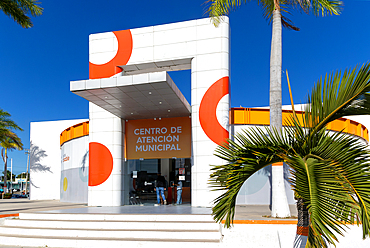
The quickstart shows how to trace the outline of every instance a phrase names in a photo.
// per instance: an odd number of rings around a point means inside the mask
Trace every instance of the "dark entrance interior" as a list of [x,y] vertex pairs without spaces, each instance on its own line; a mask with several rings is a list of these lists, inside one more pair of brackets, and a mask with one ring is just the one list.
[[182,199],[184,204],[190,204],[191,200],[191,162],[190,158],[167,158],[163,159],[145,159],[127,160],[126,163],[127,173],[125,189],[130,189],[126,197],[126,204],[135,205],[153,205],[157,203],[157,198],[155,188],[155,184],[159,173],[165,177],[167,186],[165,192],[165,196],[168,204],[172,204],[176,203],[176,196],[177,198],[176,186],[178,175],[183,183]]

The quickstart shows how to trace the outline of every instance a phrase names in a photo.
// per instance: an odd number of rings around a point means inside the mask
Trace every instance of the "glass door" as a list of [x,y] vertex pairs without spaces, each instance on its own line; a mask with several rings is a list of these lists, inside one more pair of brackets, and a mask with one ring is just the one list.
[[[125,205],[152,205],[157,204],[157,193],[155,189],[156,183],[159,176],[163,176],[165,179],[165,197],[168,204],[175,204],[176,202],[177,192],[175,184],[181,179],[183,187],[182,195],[183,203],[190,203],[191,197],[190,193],[191,179],[191,165],[190,158],[165,158],[163,159],[143,159],[127,160],[125,163],[127,171],[125,178],[125,189],[126,193],[125,200]],[[163,199],[160,198],[160,204],[164,203]]]

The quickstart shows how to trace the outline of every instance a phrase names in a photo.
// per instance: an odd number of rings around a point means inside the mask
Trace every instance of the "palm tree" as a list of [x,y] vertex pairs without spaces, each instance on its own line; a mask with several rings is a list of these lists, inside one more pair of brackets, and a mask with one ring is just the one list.
[[327,243],[334,244],[337,239],[336,234],[342,235],[348,224],[362,224],[363,238],[369,237],[370,227],[370,151],[366,142],[348,134],[340,132],[328,132],[326,126],[332,121],[345,116],[370,114],[370,77],[370,64],[365,64],[360,69],[346,70],[343,74],[339,72],[330,74],[319,80],[308,97],[308,102],[303,113],[299,114],[293,112],[289,121],[282,130],[274,128],[252,128],[236,135],[234,141],[230,140],[226,147],[219,146],[216,151],[217,156],[227,161],[225,165],[213,166],[210,182],[218,190],[223,190],[223,194],[217,198],[213,209],[214,219],[219,222],[225,219],[225,224],[228,228],[232,224],[235,210],[235,204],[237,195],[244,182],[255,173],[272,163],[281,162],[287,163],[291,169],[290,181],[297,201],[298,219],[297,231],[302,230],[308,233],[307,245],[303,237],[295,241],[295,247],[327,247]]
[[[11,132],[9,133],[12,133],[12,137],[8,137],[1,141],[0,146],[2,147],[1,151],[1,155],[4,162],[4,171],[7,171],[7,161],[8,155],[7,157],[8,150],[12,150],[16,149],[21,150],[23,149],[23,145],[19,137],[15,134]],[[7,175],[8,174],[4,173],[4,187],[7,187]],[[6,191],[8,190],[7,188]]]
[[[10,149],[20,149],[21,151],[23,145],[20,139],[13,131],[14,130],[18,130],[23,131],[14,121],[10,119],[11,115],[7,112],[0,109],[0,146],[3,147],[2,151],[1,152],[2,158],[4,162],[4,171],[7,171],[7,150]],[[7,184],[7,176],[8,175],[4,174],[4,186],[8,185]]]
[[[301,10],[307,14],[311,12],[316,16],[330,14],[339,15],[342,2],[338,0],[255,0],[263,9],[264,16],[272,25],[271,55],[270,56],[270,96],[269,100],[270,110],[270,126],[280,130],[282,126],[282,104],[281,81],[282,59],[282,26],[295,30],[300,30],[284,15],[290,13],[290,11],[296,8]],[[286,217],[290,216],[290,212],[285,192],[282,166],[272,166],[272,210],[271,215],[274,217]],[[208,0],[209,5],[208,12],[213,21],[216,26],[222,21],[222,16],[229,14],[230,9],[231,11],[244,4],[252,0]]]
[[29,15],[34,16],[38,16],[42,14],[43,10],[43,8],[38,5],[40,3],[35,0],[1,0],[0,3],[0,8],[5,14],[13,19],[13,20],[24,28],[29,28],[33,26],[33,24],[30,19]]
[[17,130],[24,131],[10,118],[11,116],[8,112],[1,109],[0,110],[0,143],[4,138],[13,136],[12,135],[12,133],[9,133],[9,130]]
[[[7,170],[7,178],[15,178],[15,174],[12,174],[11,171]],[[3,179],[1,180],[4,180],[4,176],[0,177]],[[4,174],[5,174],[5,172],[1,173]]]

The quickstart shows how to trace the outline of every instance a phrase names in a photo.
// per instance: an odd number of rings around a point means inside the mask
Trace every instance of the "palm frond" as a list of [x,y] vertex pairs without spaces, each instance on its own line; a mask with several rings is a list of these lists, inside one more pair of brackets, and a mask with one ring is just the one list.
[[[310,226],[309,247],[327,247],[314,245],[329,243],[333,244],[337,240],[335,233],[342,235],[346,227],[343,223],[354,224],[356,220],[362,224],[364,238],[369,235],[369,212],[370,208],[369,201],[370,192],[369,183],[370,172],[369,151],[366,144],[361,143],[358,139],[343,133],[328,133],[324,127],[314,136],[303,136],[299,134],[295,136],[297,142],[292,143],[294,153],[285,154],[283,158],[288,163],[292,170],[292,176],[291,180],[295,194],[304,199],[304,201],[308,206],[311,222]],[[306,139],[303,141],[299,139]]]
[[230,11],[234,10],[247,2],[247,0],[207,0],[205,3],[207,7],[206,13],[210,16],[213,22],[216,27],[220,24],[224,15],[228,15]]
[[0,146],[6,149],[11,150],[15,149],[19,150],[23,150],[23,145],[20,138],[14,133],[12,132],[8,132],[5,138],[3,138],[0,142]]
[[322,15],[320,16],[333,15],[338,15],[340,14],[343,3],[342,1],[334,0],[301,0],[299,1],[304,2],[303,5],[306,8],[312,11],[313,14],[317,16]]
[[18,126],[12,119],[10,119],[11,115],[7,112],[1,109],[0,110],[0,146],[4,147],[5,148],[9,146],[10,150],[13,146],[14,147],[18,149],[22,149],[23,145],[20,138],[12,131],[17,130],[23,131],[23,129]]
[[356,66],[353,70],[345,70],[342,76],[342,72],[331,73],[318,81],[313,89],[308,101],[309,103],[305,111],[305,120],[308,128],[312,128],[312,134],[325,127],[330,122],[334,120],[345,116],[369,114],[370,112],[370,95],[366,92],[370,91],[370,64],[364,64],[358,71]]
[[23,131],[14,121],[10,119],[11,115],[7,112],[1,109],[0,110],[0,129],[8,130],[18,130]]
[[29,15],[33,16],[37,16],[42,14],[43,10],[43,8],[39,5],[40,3],[34,0],[3,0],[1,1],[0,2],[0,8],[6,15],[10,17],[16,22],[24,28],[29,28],[33,26],[31,19]]
[[[269,0],[255,0],[256,3],[262,7],[264,17],[271,25],[273,12],[277,10],[281,12],[281,22],[284,27],[292,30],[299,31],[299,28],[294,25],[294,23],[286,16],[291,14],[291,10],[297,8],[308,14],[311,12],[316,16],[323,15],[321,16],[330,15],[339,15],[341,10],[342,2],[337,0],[281,0],[277,1]],[[223,15],[228,15],[230,11],[236,10],[237,8],[251,0],[207,0],[205,3],[207,8],[206,13],[211,17],[213,22],[215,26],[218,26],[223,19]]]
[[219,146],[216,150],[216,155],[226,161],[227,163],[223,165],[215,166],[211,169],[212,173],[210,177],[210,183],[214,190],[220,190],[224,191],[219,197],[214,200],[215,205],[212,210],[215,220],[219,222],[225,219],[225,226],[230,227],[234,218],[236,199],[237,195],[245,181],[258,171],[273,163],[283,161],[280,154],[282,146],[286,150],[290,149],[288,136],[281,135],[277,130],[266,127],[264,128],[252,128],[235,135],[234,140],[230,140],[227,146]]

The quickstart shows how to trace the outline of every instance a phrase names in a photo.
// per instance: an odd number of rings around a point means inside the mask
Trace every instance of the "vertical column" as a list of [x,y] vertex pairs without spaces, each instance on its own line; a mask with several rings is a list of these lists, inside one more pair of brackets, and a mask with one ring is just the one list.
[[89,113],[90,117],[89,132],[90,141],[89,150],[89,176],[88,199],[88,206],[119,206],[124,204],[124,190],[123,183],[124,172],[123,168],[124,148],[124,121],[120,118],[112,114],[92,103],[89,103]]
[[284,171],[284,166],[283,162],[280,162],[272,164],[272,203],[271,216],[274,217],[283,217],[290,216],[290,211],[289,207],[285,188]]
[[214,199],[221,193],[212,191],[208,183],[210,172],[210,165],[215,165],[225,163],[214,155],[215,150],[219,144],[223,143],[228,136],[229,107],[229,29],[228,18],[225,16],[225,21],[217,28],[207,19],[197,20],[197,55],[192,59],[191,91],[192,119],[192,206],[196,206],[211,207]]

